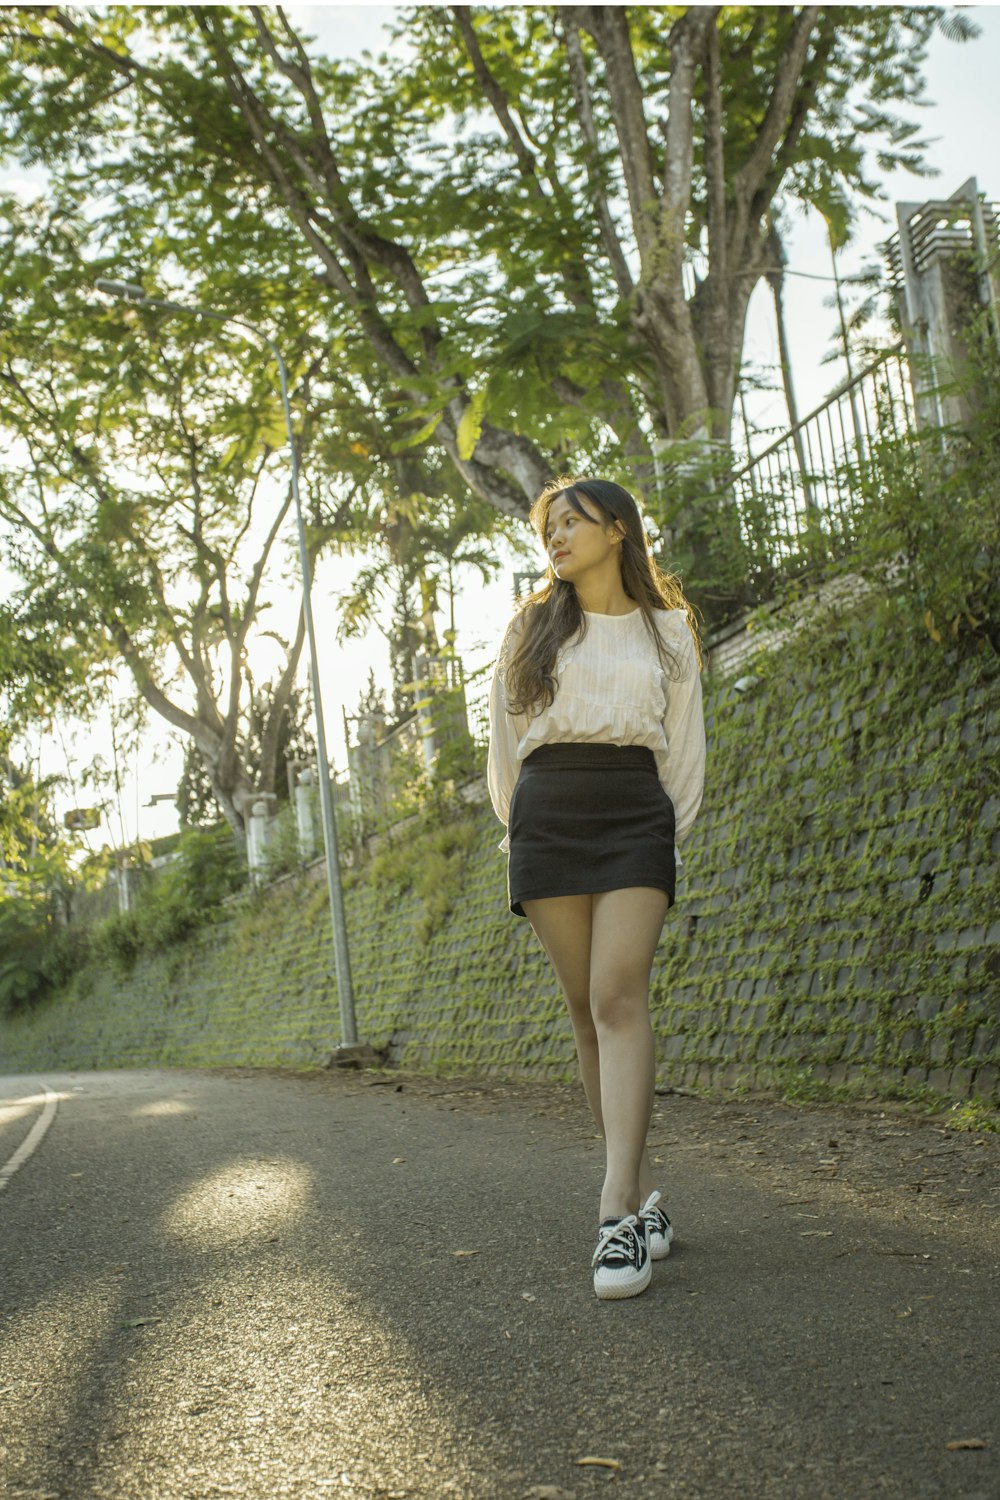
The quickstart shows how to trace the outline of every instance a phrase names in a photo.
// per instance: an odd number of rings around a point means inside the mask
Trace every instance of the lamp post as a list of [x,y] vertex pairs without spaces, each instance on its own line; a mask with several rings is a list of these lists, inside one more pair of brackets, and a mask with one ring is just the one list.
[[101,278],[94,283],[99,290],[127,302],[237,326],[268,347],[277,364],[290,453],[292,494],[296,513],[304,611],[310,655],[310,670],[315,716],[322,819],[333,941],[335,971],[338,990],[343,1048],[339,1060],[347,1061],[347,1050],[368,1051],[359,1048],[339,860],[339,851],[332,796],[320,686],[315,630],[312,611],[308,551],[300,497],[298,464],[288,389],[287,371],[280,349],[266,333],[242,317],[225,312],[148,296],[139,284]]

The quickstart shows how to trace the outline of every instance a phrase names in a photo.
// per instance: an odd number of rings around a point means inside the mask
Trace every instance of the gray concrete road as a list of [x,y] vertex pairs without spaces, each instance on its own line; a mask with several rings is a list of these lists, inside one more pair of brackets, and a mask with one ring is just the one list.
[[999,1141],[896,1115],[661,1098],[654,1139],[679,1239],[645,1295],[623,1303],[597,1303],[590,1288],[589,1259],[600,1175],[600,1149],[572,1091],[351,1076],[145,1072],[0,1079],[0,1167],[36,1132],[50,1091],[59,1097],[48,1131],[0,1191],[0,1494],[37,1500],[201,1500],[206,1497],[539,1500],[673,1496],[702,1500],[996,1500],[1000,1495]]

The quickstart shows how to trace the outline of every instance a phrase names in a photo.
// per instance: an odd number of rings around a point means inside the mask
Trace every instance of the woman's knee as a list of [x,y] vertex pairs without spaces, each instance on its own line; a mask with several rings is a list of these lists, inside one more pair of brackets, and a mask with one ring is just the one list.
[[615,986],[597,988],[591,992],[590,1011],[596,1030],[609,1030],[648,1024],[648,997],[644,990]]
[[576,1036],[585,1038],[594,1032],[594,1019],[592,1015],[589,991],[585,990],[570,992],[564,991],[568,1012]]

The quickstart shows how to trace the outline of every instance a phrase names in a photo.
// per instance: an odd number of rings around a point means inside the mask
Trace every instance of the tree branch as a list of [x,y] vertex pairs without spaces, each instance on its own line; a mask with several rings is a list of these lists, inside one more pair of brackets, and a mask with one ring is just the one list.
[[810,75],[799,87],[790,115],[786,133],[777,152],[754,197],[750,211],[750,220],[760,220],[768,210],[788,168],[792,163],[798,143],[811,111],[815,105],[824,70],[836,40],[836,23],[825,16],[821,33],[817,40],[810,64]]
[[589,7],[567,7],[568,24],[587,30],[593,35],[604,62],[612,114],[619,141],[634,233],[643,265],[654,254],[656,210],[658,199],[648,132],[643,105],[643,95],[631,46],[627,13],[624,7],[609,6]]
[[748,204],[771,166],[779,143],[786,128],[807,53],[810,39],[822,8],[818,6],[803,6],[796,17],[788,43],[778,64],[766,112],[749,156],[734,176],[732,189],[735,202]]
[[503,131],[511,145],[523,176],[530,180],[539,196],[545,196],[538,174],[534,157],[522,137],[511,115],[506,96],[485,61],[471,19],[470,6],[451,5],[450,9],[456,21],[456,26],[471,62],[475,76]]
[[[714,348],[724,347],[729,321],[729,308],[732,290],[729,283],[725,164],[722,111],[722,78],[717,20],[705,31],[704,78],[704,165],[706,182],[709,273],[704,287],[706,340]],[[709,399],[716,405],[716,393],[710,388]]]
[[668,97],[668,118],[665,133],[666,149],[663,178],[664,190],[657,229],[656,266],[658,274],[679,285],[685,250],[686,221],[691,199],[694,150],[692,108],[697,59],[703,55],[706,35],[715,28],[718,6],[699,9],[689,8],[674,23],[669,36],[670,78]]
[[569,74],[580,123],[587,146],[586,159],[588,176],[596,210],[601,237],[619,294],[625,300],[631,295],[634,285],[600,177],[599,148],[592,103],[578,27],[571,23],[562,27],[569,66]]
[[305,618],[304,609],[300,608],[295,635],[286,663],[274,692],[261,738],[261,752],[257,783],[259,789],[273,788],[277,773],[277,755],[283,718],[291,696],[305,638]]

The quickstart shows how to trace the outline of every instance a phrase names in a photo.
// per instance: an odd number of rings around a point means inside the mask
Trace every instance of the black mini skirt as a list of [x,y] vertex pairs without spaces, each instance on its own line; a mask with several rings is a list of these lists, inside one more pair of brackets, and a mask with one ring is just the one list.
[[646,748],[583,743],[542,745],[523,761],[508,812],[508,892],[511,913],[524,917],[523,901],[564,895],[593,894],[631,887],[651,887],[665,891],[673,905],[675,892],[674,807],[659,781],[653,752]]

